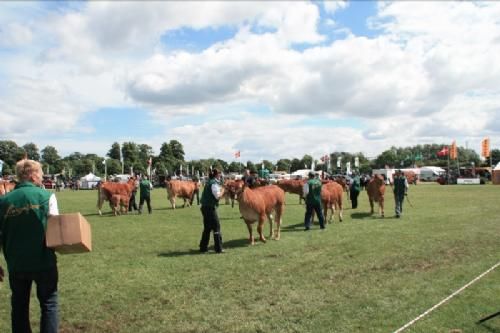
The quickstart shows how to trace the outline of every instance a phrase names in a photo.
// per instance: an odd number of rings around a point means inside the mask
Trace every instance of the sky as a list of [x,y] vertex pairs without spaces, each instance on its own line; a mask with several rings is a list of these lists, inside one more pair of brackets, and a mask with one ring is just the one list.
[[240,151],[240,161],[276,160],[310,155],[317,159],[327,153],[344,151],[374,157],[393,146],[404,147],[430,143],[456,144],[480,152],[481,140],[489,136],[492,149],[499,149],[500,135],[500,2],[444,1],[356,1],[219,1],[138,1],[0,2],[0,140],[14,140],[19,146],[32,141],[41,149],[48,145],[54,146],[62,157],[75,152],[97,154],[104,157],[114,142],[149,144],[157,155],[162,143],[177,140],[183,144],[186,160],[213,158],[235,161],[235,152]]

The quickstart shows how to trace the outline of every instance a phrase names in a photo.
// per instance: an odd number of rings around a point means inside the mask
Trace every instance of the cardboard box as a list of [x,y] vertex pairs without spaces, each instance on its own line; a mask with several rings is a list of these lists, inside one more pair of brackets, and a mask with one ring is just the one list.
[[54,250],[61,254],[79,253],[90,252],[91,250],[91,230],[90,225],[80,213],[72,213],[70,214],[64,214],[49,217],[46,233],[46,243],[47,247],[56,249]]

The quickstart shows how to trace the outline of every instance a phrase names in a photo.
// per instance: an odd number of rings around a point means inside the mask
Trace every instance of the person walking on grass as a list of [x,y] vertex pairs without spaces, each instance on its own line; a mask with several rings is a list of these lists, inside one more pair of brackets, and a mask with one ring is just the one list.
[[[45,234],[49,215],[59,215],[57,200],[54,194],[42,188],[43,173],[40,163],[32,160],[24,159],[16,163],[16,172],[19,182],[13,191],[0,198],[0,245],[7,263],[8,279],[11,291],[11,320],[13,333],[31,333],[31,328],[29,316],[31,288],[34,281],[36,288],[36,293],[40,306],[40,333],[58,333],[58,277],[57,260],[54,250],[46,247],[45,240]],[[0,266],[0,281],[4,280],[5,273]]]
[[303,189],[303,194],[305,198],[306,204],[306,209],[304,221],[305,227],[305,231],[310,230],[313,211],[314,209],[319,220],[320,228],[325,229],[323,213],[321,207],[321,194],[322,184],[320,180],[316,178],[314,172],[309,172],[309,180],[304,184]]
[[395,214],[396,218],[400,218],[402,214],[403,210],[403,205],[404,199],[407,194],[408,188],[408,183],[407,179],[401,170],[397,169],[395,174],[394,179],[393,189],[395,201]]
[[203,230],[199,246],[200,253],[204,253],[208,252],[208,247],[210,235],[213,230],[214,248],[216,253],[223,253],[224,251],[222,247],[222,237],[220,227],[220,223],[217,212],[217,208],[219,203],[219,199],[223,196],[224,192],[221,186],[220,180],[221,176],[219,171],[217,169],[213,169],[209,175],[209,179],[203,190],[201,198],[201,210],[203,218]]
[[153,188],[151,183],[146,176],[143,176],[139,184],[140,197],[139,210],[138,209],[139,214],[142,214],[142,209],[145,201],[147,203],[148,211],[150,215],[152,213],[151,200],[150,193],[152,189]]
[[352,209],[356,209],[358,205],[358,198],[361,188],[361,184],[359,175],[355,172],[354,171],[352,181],[350,185],[350,189],[349,191],[352,207]]

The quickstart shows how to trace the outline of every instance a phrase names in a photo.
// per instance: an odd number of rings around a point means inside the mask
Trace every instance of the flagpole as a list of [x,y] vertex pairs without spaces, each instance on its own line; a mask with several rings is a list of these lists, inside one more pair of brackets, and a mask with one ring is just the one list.
[[451,153],[450,150],[449,146],[446,147],[448,147],[447,162],[448,168],[447,179],[447,183],[449,186],[450,182],[450,153]]

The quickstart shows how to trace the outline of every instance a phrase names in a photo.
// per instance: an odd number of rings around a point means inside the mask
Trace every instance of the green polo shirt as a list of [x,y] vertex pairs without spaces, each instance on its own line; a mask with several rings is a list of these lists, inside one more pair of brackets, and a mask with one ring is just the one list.
[[56,266],[56,256],[53,249],[47,248],[45,242],[45,234],[47,223],[49,208],[49,201],[51,193],[41,188],[30,182],[24,182],[17,185],[15,190],[0,198],[0,241],[9,272],[35,272],[48,270]]

